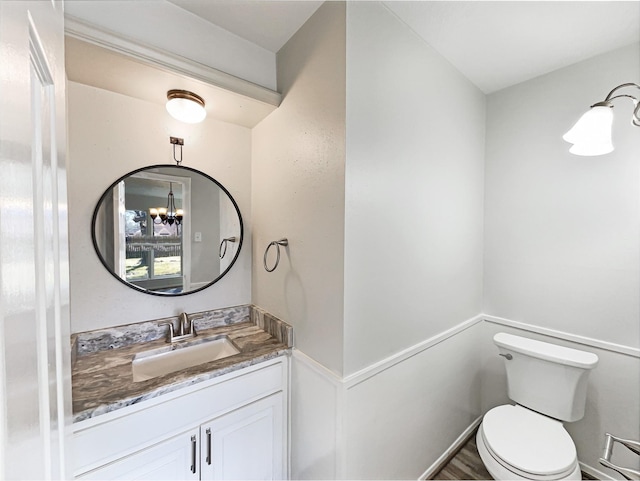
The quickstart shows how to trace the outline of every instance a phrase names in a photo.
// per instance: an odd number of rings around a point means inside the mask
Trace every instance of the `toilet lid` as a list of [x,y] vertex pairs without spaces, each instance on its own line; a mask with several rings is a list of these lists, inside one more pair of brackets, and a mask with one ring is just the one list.
[[520,406],[504,405],[491,410],[483,417],[482,428],[487,447],[503,461],[519,470],[539,476],[550,476],[559,475],[574,469],[577,459],[575,446],[571,438],[560,422]]

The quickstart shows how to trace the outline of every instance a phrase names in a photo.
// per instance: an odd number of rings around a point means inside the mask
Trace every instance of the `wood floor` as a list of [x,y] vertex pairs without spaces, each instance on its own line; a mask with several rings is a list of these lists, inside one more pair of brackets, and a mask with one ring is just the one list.
[[[444,467],[430,479],[439,480],[491,480],[493,479],[486,469],[479,456],[476,445],[476,437],[475,432],[466,443]],[[591,480],[596,479],[582,471],[582,480]]]
[[480,458],[477,450],[475,432],[466,443],[446,465],[431,479],[438,480],[492,480],[492,478],[486,469]]

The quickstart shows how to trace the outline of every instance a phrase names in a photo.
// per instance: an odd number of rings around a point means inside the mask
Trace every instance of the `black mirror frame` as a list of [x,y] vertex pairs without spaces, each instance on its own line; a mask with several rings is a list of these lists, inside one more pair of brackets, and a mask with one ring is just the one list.
[[[93,212],[91,226],[91,235],[94,249],[101,263],[110,274],[120,282],[133,290],[146,294],[164,297],[177,297],[196,293],[206,289],[217,282],[226,275],[229,270],[233,267],[240,253],[244,238],[243,220],[238,206],[235,200],[228,190],[219,182],[212,177],[196,169],[182,165],[168,164],[154,164],[156,165],[146,166],[129,172],[119,178],[110,185],[100,197]],[[100,252],[96,237],[96,223],[99,210],[108,194],[110,194],[116,185],[127,178],[137,173],[164,167],[168,167],[182,169],[199,174],[208,179],[219,187],[230,199],[235,209],[238,216],[240,227],[240,232],[237,251],[234,257],[225,270],[217,277],[207,284],[196,289],[191,290],[187,292],[173,293],[165,293],[152,291],[142,288],[123,279],[119,276],[110,268]]]

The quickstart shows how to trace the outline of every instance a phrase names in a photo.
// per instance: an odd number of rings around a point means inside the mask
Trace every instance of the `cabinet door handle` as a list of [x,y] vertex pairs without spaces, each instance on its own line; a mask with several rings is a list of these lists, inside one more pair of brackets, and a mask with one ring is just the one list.
[[207,452],[206,461],[208,465],[211,465],[211,429],[207,427],[206,431],[207,441]]
[[192,457],[191,472],[195,474],[196,472],[196,437],[194,434],[191,438]]

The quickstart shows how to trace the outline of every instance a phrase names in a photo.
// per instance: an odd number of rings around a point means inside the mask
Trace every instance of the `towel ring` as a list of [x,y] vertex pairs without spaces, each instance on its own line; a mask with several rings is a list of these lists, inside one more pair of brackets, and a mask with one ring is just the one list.
[[237,239],[234,235],[233,237],[225,238],[221,241],[219,248],[219,258],[222,259],[226,255],[227,249],[227,244],[230,242],[236,243]]
[[[263,261],[264,267],[267,272],[272,272],[276,269],[279,264],[280,258],[280,246],[288,246],[288,239],[284,238],[277,241],[272,241],[267,247],[264,254]],[[276,260],[274,266],[270,269],[267,265],[267,257],[269,250],[272,246],[276,246]]]

